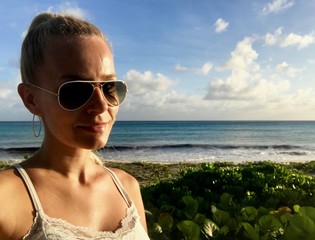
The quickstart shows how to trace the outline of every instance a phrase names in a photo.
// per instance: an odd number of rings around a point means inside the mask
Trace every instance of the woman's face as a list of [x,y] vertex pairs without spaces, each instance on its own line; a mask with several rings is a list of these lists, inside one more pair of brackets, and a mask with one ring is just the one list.
[[[119,107],[111,107],[106,101],[100,88],[96,87],[92,97],[89,102],[79,109],[74,111],[69,111],[65,110],[59,105],[57,97],[39,89],[35,90],[38,97],[38,103],[41,116],[45,126],[45,140],[65,147],[89,149],[96,149],[102,147],[106,144]],[[59,37],[48,41],[44,53],[44,63],[40,65],[36,74],[37,84],[42,87],[54,92],[58,92],[58,87],[64,82],[76,80],[104,81],[116,79],[112,53],[103,39],[96,36],[90,36],[86,37],[77,37],[69,40],[69,39]]]

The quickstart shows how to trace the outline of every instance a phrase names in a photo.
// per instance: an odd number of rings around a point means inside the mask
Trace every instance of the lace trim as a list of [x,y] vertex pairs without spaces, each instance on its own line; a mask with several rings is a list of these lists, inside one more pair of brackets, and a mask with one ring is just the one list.
[[102,239],[103,240],[126,239],[133,239],[134,234],[137,224],[140,224],[139,217],[137,211],[133,202],[126,210],[126,215],[121,221],[121,227],[114,231],[98,231],[82,226],[76,226],[62,219],[56,218],[52,218],[48,216],[42,212],[36,212],[36,214],[33,225],[27,234],[22,240],[41,239],[58,240],[73,239],[84,240],[91,239],[98,240]]

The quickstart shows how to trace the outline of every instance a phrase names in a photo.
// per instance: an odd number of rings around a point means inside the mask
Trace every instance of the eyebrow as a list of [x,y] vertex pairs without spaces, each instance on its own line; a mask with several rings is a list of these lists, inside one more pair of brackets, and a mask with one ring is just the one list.
[[[64,75],[60,78],[62,79],[69,80],[90,80],[90,79],[85,77],[85,76],[73,74],[68,74],[70,75]],[[115,74],[104,74],[102,75],[101,75],[99,80],[113,80],[117,79],[117,75]]]
[[102,75],[101,78],[101,79],[108,80],[112,80],[117,79],[117,75],[115,74],[104,74],[106,75]]

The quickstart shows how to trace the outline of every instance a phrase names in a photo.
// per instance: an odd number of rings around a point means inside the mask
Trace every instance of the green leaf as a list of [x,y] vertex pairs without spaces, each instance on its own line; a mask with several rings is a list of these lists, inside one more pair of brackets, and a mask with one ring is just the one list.
[[199,206],[198,200],[194,199],[192,196],[188,195],[186,197],[185,195],[182,199],[186,206],[186,207],[183,211],[185,215],[187,218],[192,220],[195,216],[197,213]]
[[173,216],[172,218],[171,214],[167,213],[161,213],[158,219],[158,223],[159,225],[163,230],[164,231],[170,231],[172,229],[173,225]]
[[300,206],[298,205],[294,205],[293,207],[294,211],[298,213],[300,208]]
[[227,193],[223,193],[220,197],[220,202],[224,205],[229,205],[232,201],[233,196],[231,194]]
[[299,212],[300,215],[309,217],[314,223],[315,221],[315,209],[314,207],[304,206],[305,207],[300,207]]
[[256,232],[255,228],[251,226],[252,225],[246,222],[243,222],[242,225],[244,228],[247,234],[249,235],[250,239],[255,240],[259,240],[259,234]]
[[202,226],[204,224],[206,217],[204,214],[197,213],[194,218],[194,222],[198,224],[200,226]]
[[255,208],[251,206],[247,206],[247,207],[242,208],[240,212],[244,221],[252,221],[256,219],[258,212],[259,211]]
[[207,235],[206,236],[214,237],[213,236],[213,232],[214,232],[219,229],[219,228],[214,222],[209,219],[205,219],[204,224],[202,231],[203,232]]
[[186,220],[179,222],[177,225],[178,228],[184,235],[186,237],[190,240],[199,240],[200,232],[200,228],[197,224],[190,220]]
[[228,212],[220,210],[217,209],[213,215],[213,220],[220,226],[225,225],[225,224],[230,218],[230,216]]
[[307,239],[312,236],[314,237],[315,233],[315,225],[313,221],[310,218],[296,214],[294,215],[293,215],[289,222],[289,224],[285,229],[285,239],[292,240],[298,239],[302,239],[303,237],[303,240]]
[[277,218],[272,215],[265,215],[261,217],[258,222],[260,227],[262,231],[267,232],[277,231],[282,227],[281,222]]
[[285,213],[280,216],[280,220],[282,224],[287,225],[287,224],[291,218],[293,216],[289,213],[287,212]]

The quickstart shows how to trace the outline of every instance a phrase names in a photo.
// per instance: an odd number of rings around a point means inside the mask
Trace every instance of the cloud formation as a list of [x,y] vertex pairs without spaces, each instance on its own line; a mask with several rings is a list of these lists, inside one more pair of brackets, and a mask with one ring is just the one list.
[[[130,87],[128,95],[128,99],[122,108],[121,114],[125,120],[130,116],[134,117],[130,119],[140,119],[144,117],[151,119],[176,119],[176,116],[180,115],[182,119],[235,119],[235,117],[241,120],[251,119],[255,120],[270,119],[308,119],[313,108],[315,108],[315,94],[312,88],[297,89],[293,91],[291,83],[295,76],[303,70],[296,68],[285,61],[276,64],[271,70],[271,74],[266,75],[266,72],[259,63],[259,54],[254,48],[254,44],[258,44],[259,38],[255,39],[250,37],[246,37],[237,43],[235,49],[231,52],[230,56],[217,73],[229,73],[226,77],[210,79],[204,89],[201,84],[195,81],[192,82],[194,88],[198,88],[198,91],[191,93],[187,93],[176,90],[174,86],[180,83],[160,73],[154,74],[150,70],[142,73],[136,70],[131,70],[126,74],[125,79]],[[198,74],[198,71],[182,66],[178,64],[174,67],[183,74]],[[215,70],[219,69],[210,62],[206,62],[199,70],[204,69],[206,73],[210,68]],[[216,71],[211,74],[216,76]]]
[[264,40],[265,44],[270,46],[275,45],[277,45],[283,48],[286,47],[292,46],[296,46],[298,49],[302,49],[307,47],[310,45],[315,43],[315,34],[312,32],[308,34],[303,35],[299,35],[294,33],[291,33],[286,36],[283,36],[282,31],[283,33],[283,28],[279,28],[273,33],[268,33],[264,36]]
[[82,8],[78,7],[79,6],[72,4],[74,3],[66,2],[61,3],[63,4],[58,5],[56,9],[52,6],[50,6],[47,10],[47,12],[55,12],[67,14],[83,19],[87,19],[88,18],[88,14],[87,11]]
[[276,13],[283,10],[287,9],[293,6],[294,5],[294,1],[292,0],[272,0],[272,1],[265,5],[262,11],[263,11],[264,14],[275,13]]
[[302,69],[295,68],[291,66],[286,62],[285,61],[277,65],[275,71],[276,69],[276,73],[282,75],[286,75],[290,77],[294,77],[299,73],[303,71]]
[[226,21],[221,18],[217,19],[214,25],[215,29],[215,32],[220,33],[227,30],[228,26],[229,26],[229,22]]
[[176,64],[174,68],[176,72],[181,73],[188,72],[194,74],[198,74],[202,75],[207,76],[209,73],[213,68],[213,63],[208,61],[209,62],[204,63],[200,68],[190,68],[185,66],[179,65],[181,64]]

